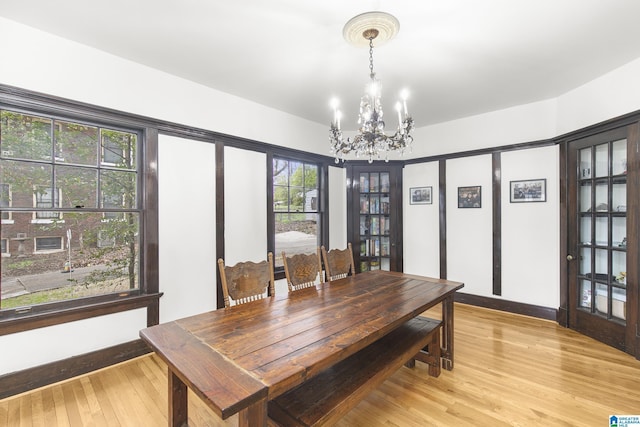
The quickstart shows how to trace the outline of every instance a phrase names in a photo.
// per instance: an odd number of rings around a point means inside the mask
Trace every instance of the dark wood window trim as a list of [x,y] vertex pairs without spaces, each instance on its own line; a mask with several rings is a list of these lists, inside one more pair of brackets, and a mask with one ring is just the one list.
[[88,122],[139,132],[141,140],[141,166],[138,174],[140,193],[141,238],[140,257],[140,289],[118,294],[113,294],[0,311],[0,336],[13,333],[130,310],[146,307],[148,325],[157,324],[159,320],[159,299],[162,295],[159,291],[158,264],[158,206],[157,157],[158,127],[151,126],[139,117],[90,105],[0,85],[0,108],[22,111],[83,122]]
[[144,294],[121,297],[115,300],[110,296],[110,300],[102,301],[97,297],[98,301],[91,303],[85,303],[79,307],[57,308],[52,308],[48,311],[44,311],[32,313],[28,310],[20,313],[19,317],[10,317],[0,321],[0,336],[18,332],[80,320],[115,313],[147,307],[153,309],[159,304],[159,298],[163,295],[160,293]]

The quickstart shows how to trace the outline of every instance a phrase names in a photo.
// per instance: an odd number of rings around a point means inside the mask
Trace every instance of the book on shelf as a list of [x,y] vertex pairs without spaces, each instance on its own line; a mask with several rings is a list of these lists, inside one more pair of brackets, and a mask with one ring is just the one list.
[[380,176],[380,192],[384,193],[389,192],[390,187],[389,174],[387,173],[381,173]]
[[361,173],[360,176],[360,192],[368,193],[369,191],[369,178],[368,173]]
[[370,177],[370,192],[379,192],[379,175],[376,173],[372,173]]

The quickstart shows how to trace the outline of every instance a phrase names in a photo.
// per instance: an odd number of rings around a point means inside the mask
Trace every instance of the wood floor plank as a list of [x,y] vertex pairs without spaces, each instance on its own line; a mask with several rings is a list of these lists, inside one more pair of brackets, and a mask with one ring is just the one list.
[[[640,415],[640,361],[624,353],[548,321],[459,304],[455,304],[455,366],[453,371],[443,370],[439,378],[429,377],[426,365],[418,362],[415,368],[401,368],[337,423],[336,427],[410,427],[467,425],[476,426],[553,426],[592,427],[608,425],[608,415]],[[24,425],[69,426],[83,425],[149,427],[167,425],[167,368],[155,355],[147,355],[97,372],[21,395],[0,400],[0,427],[12,427]],[[237,416],[222,421],[190,391],[189,396],[189,425],[193,427],[221,427],[237,425]],[[441,312],[436,307],[428,312],[429,317],[438,318]]]

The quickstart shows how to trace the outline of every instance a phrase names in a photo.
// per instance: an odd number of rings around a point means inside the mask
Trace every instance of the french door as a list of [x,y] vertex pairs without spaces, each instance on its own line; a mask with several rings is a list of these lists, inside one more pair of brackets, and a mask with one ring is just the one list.
[[619,349],[635,354],[635,325],[637,318],[637,256],[638,252],[637,215],[637,186],[634,182],[637,178],[637,171],[631,172],[629,165],[637,164],[636,143],[629,138],[637,138],[637,134],[630,125],[569,142],[568,149],[568,269],[569,327]]

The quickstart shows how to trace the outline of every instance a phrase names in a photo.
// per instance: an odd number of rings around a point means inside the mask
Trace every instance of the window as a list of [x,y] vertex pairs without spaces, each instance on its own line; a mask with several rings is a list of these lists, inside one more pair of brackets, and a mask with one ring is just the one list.
[[320,169],[318,165],[290,159],[273,157],[273,209],[275,229],[275,267],[283,267],[282,256],[283,251],[289,256],[298,253],[315,253],[320,242],[320,222],[318,173]]
[[0,239],[1,246],[0,249],[0,253],[4,255],[4,254],[8,254],[8,240],[6,239]]
[[62,250],[62,237],[37,237],[35,240],[35,252],[49,251],[53,251]]
[[[9,225],[3,222],[1,232],[4,254],[7,241],[15,241],[18,257],[2,257],[2,273],[0,311],[45,305],[60,303],[67,307],[86,304],[92,299],[108,297],[116,299],[123,295],[137,295],[140,291],[140,231],[143,212],[139,196],[139,166],[136,162],[140,141],[140,131],[67,120],[5,109],[0,111],[0,207],[4,217],[9,213],[13,220]],[[48,282],[47,290],[39,290],[37,286],[30,287],[28,282],[35,279]],[[25,284],[26,292],[13,292],[8,288],[15,282]]]
[[0,184],[0,217],[3,223],[11,219],[11,213],[5,209],[11,207],[11,199],[10,188],[8,184]]
[[[39,186],[34,191],[34,208],[59,208],[60,206],[61,193],[59,189],[55,189]],[[35,219],[60,219],[61,217],[60,212],[50,211],[39,211],[38,209],[35,213]]]

